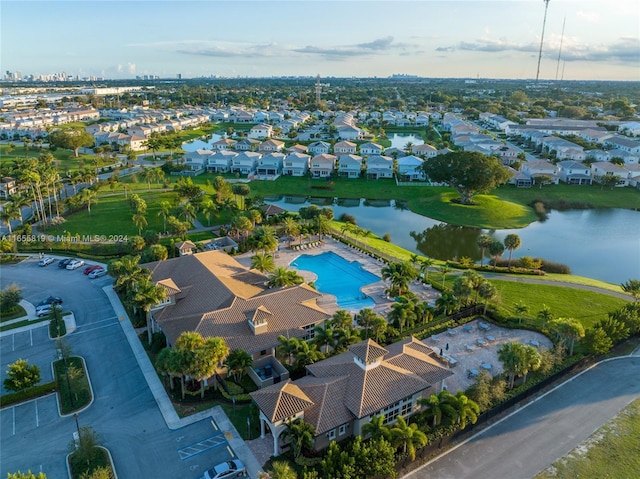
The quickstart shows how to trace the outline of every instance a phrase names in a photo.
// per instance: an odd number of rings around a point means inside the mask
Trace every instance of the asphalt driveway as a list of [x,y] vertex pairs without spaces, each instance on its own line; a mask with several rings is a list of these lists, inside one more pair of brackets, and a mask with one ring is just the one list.
[[431,479],[500,478],[518,479],[530,478],[579,445],[597,429],[620,412],[629,403],[640,395],[640,356],[629,356],[603,362],[560,386],[489,428],[481,432],[447,453],[406,476],[411,479]]
[[[55,264],[44,268],[37,267],[37,258],[12,266],[3,266],[0,287],[16,282],[23,290],[23,296],[28,301],[36,303],[50,294],[62,296],[65,310],[74,311],[77,329],[65,339],[75,353],[85,358],[94,393],[94,402],[78,415],[79,426],[89,425],[102,437],[102,442],[111,452],[119,477],[199,478],[207,467],[232,457],[226,438],[222,430],[208,419],[172,431],[168,428],[134,356],[116,315],[102,288],[111,282],[109,276],[90,281],[80,270],[73,271],[59,270]],[[76,424],[73,416],[59,417],[55,394],[30,402],[0,410],[0,476],[19,470],[44,471],[51,479],[67,477],[65,458]],[[51,377],[50,364],[54,356],[55,342],[49,339],[46,326],[31,331],[18,333],[5,332],[0,343],[1,368],[20,356],[36,364]]]

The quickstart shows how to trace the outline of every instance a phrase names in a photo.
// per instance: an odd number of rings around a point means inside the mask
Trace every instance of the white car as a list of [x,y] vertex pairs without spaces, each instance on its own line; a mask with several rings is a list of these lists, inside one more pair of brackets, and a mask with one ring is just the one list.
[[92,271],[88,274],[88,278],[93,279],[101,277],[107,274],[107,270],[104,268],[100,268]]
[[39,266],[43,267],[53,263],[54,261],[55,263],[55,258],[51,257],[44,257],[39,260]]
[[54,308],[61,309],[61,306],[60,306],[56,304],[45,304],[47,305],[38,306],[36,309],[36,316],[40,318],[42,317],[49,316],[52,312]]
[[84,266],[85,262],[82,260],[75,259],[71,261],[66,267],[67,270],[74,270]]

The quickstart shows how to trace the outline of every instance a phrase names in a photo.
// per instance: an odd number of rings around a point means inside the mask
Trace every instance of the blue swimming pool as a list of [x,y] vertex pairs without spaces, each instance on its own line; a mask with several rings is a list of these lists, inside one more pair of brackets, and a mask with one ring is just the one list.
[[342,257],[332,252],[326,252],[319,255],[301,255],[289,264],[296,269],[310,271],[316,274],[318,278],[315,282],[316,288],[321,292],[336,296],[338,305],[342,308],[352,311],[358,311],[364,308],[369,308],[375,305],[374,301],[362,293],[361,288],[366,285],[379,281],[379,277],[363,269],[360,263],[347,261]]

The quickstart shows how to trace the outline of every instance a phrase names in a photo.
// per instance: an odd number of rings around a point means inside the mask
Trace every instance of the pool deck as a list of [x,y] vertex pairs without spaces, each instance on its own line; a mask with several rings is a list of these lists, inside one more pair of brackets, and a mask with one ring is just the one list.
[[[357,261],[363,269],[381,278],[381,269],[387,264],[348,246],[328,236],[318,246],[300,250],[291,250],[288,246],[288,241],[280,241],[280,246],[278,251],[274,253],[274,260],[276,267],[291,267],[290,263],[303,254],[310,255],[317,255],[331,251],[350,262]],[[365,286],[360,290],[375,302],[375,306],[372,308],[375,312],[384,316],[390,311],[393,300],[386,296],[385,290],[389,286],[381,279]],[[419,282],[415,282],[410,285],[411,291],[424,301],[428,301],[432,305],[439,296],[439,292]],[[342,308],[336,303],[335,296],[323,292],[323,298],[317,303],[330,314]],[[248,252],[234,257],[237,261],[250,268],[253,252]],[[314,281],[318,278],[313,272],[302,270],[297,270],[306,282]]]

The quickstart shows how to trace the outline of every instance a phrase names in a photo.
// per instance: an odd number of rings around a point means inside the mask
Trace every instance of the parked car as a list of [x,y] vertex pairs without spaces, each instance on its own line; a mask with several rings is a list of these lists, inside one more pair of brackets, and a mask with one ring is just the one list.
[[53,308],[61,309],[61,306],[58,304],[45,304],[47,305],[43,305],[36,308],[36,313],[37,317],[41,317],[48,316],[55,309]]
[[63,302],[62,298],[57,296],[50,296],[38,303],[36,307],[40,307],[42,306],[54,304],[57,305],[64,303]]
[[66,267],[72,260],[71,258],[67,258],[60,260],[58,263],[58,267],[61,269],[65,269]]
[[235,478],[248,475],[244,464],[239,460],[235,459],[221,463],[204,472],[204,479],[222,479]]
[[107,274],[107,270],[104,268],[97,268],[99,269],[95,269],[88,274],[89,279],[93,279],[101,277]]
[[102,267],[101,265],[88,265],[83,271],[84,274],[87,275],[93,271],[99,269],[103,268]]
[[74,270],[84,266],[85,262],[83,260],[73,259],[67,264],[66,269],[69,270]]
[[42,267],[46,266],[55,262],[55,258],[51,257],[44,257],[40,259],[38,264]]

